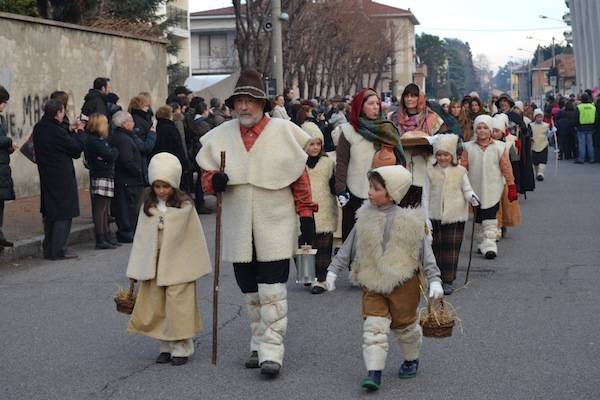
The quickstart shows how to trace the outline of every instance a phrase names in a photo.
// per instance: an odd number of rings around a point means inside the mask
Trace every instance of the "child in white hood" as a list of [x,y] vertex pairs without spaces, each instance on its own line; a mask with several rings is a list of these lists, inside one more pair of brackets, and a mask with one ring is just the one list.
[[422,342],[422,331],[417,319],[417,310],[420,298],[419,269],[422,264],[429,284],[429,296],[435,298],[443,296],[439,272],[431,246],[431,238],[427,224],[427,217],[423,207],[407,204],[403,200],[412,182],[411,174],[403,166],[383,166],[368,173],[369,185],[368,200],[357,212],[357,222],[328,269],[327,282],[328,290],[334,290],[337,275],[351,266],[353,279],[363,287],[362,310],[364,319],[363,332],[363,357],[368,373],[361,386],[370,391],[379,390],[388,350],[388,335],[391,329],[397,338],[405,355],[399,371],[400,378],[411,378],[416,376],[419,363],[419,353]]

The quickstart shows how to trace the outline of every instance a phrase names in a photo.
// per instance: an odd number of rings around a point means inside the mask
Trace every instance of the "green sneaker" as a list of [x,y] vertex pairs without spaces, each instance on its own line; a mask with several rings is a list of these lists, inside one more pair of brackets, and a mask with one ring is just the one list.
[[381,382],[381,371],[368,371],[368,376],[362,380],[361,386],[371,392],[372,391],[376,391],[380,388]]

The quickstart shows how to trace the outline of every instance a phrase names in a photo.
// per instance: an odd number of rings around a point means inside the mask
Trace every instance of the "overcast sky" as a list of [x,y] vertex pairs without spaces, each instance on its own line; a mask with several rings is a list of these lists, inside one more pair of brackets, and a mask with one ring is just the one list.
[[[405,9],[410,8],[421,24],[416,27],[417,33],[424,32],[442,37],[458,38],[469,43],[474,56],[481,53],[487,55],[494,69],[505,64],[511,56],[516,60],[529,58],[532,56],[524,51],[518,51],[517,47],[533,52],[539,42],[544,45],[555,37],[558,43],[564,44],[563,32],[568,28],[564,23],[547,19],[540,19],[540,15],[559,20],[568,11],[564,0],[387,0],[377,0],[377,2]],[[231,0],[190,0],[190,12],[230,6]],[[534,40],[526,39],[527,36],[533,36]]]

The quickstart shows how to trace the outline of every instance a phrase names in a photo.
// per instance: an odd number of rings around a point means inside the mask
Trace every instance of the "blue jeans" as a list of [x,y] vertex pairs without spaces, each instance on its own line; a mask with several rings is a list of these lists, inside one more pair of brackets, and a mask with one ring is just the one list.
[[592,131],[578,131],[577,135],[578,143],[578,154],[577,161],[584,163],[586,155],[586,149],[589,162],[591,163],[595,162],[594,149],[593,144]]

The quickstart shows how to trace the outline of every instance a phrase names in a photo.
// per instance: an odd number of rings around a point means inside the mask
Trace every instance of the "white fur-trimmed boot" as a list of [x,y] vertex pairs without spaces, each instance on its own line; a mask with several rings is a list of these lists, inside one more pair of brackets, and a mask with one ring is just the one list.
[[363,325],[363,357],[367,371],[381,371],[385,368],[385,364],[389,347],[388,340],[388,336],[390,329],[391,320],[383,317],[367,316]]
[[402,349],[404,357],[404,361],[400,367],[399,372],[399,378],[406,379],[415,377],[418,369],[420,349],[422,345],[422,327],[416,322],[406,327],[399,329],[394,329],[393,331]]
[[544,179],[544,173],[546,168],[546,164],[538,164],[540,165],[536,166],[536,179],[539,181],[543,181]]
[[259,368],[259,362],[258,353],[260,342],[260,323],[261,319],[259,294],[257,293],[249,293],[245,294],[245,300],[247,313],[250,321],[251,337],[250,346],[251,354],[245,365],[246,368]]
[[284,346],[283,342],[287,328],[287,288],[285,284],[281,283],[275,284],[258,284],[258,293],[260,301],[260,313],[261,319],[259,328],[260,342],[258,352],[261,374],[273,377],[277,376],[281,368],[284,354]]
[[496,241],[497,223],[497,219],[484,220],[482,223],[483,234],[483,238],[479,246],[480,252],[488,259],[494,259],[497,255],[498,251]]

